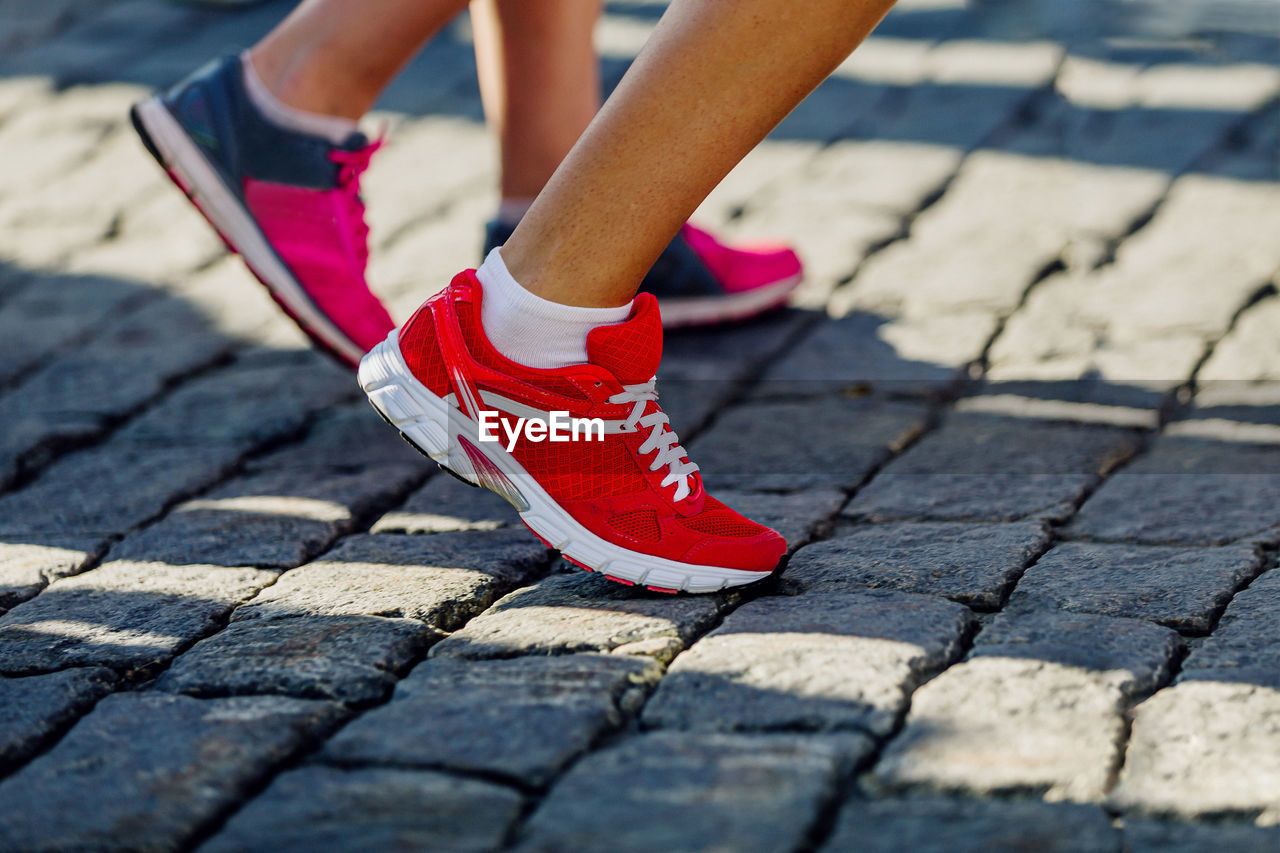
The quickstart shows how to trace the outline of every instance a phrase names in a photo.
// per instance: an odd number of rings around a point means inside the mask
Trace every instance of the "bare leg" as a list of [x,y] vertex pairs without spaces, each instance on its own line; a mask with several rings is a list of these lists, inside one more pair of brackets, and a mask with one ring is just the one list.
[[369,110],[387,84],[427,40],[466,7],[466,0],[304,0],[289,16],[250,51],[250,59],[258,75],[277,98],[296,109],[357,120]]
[[557,303],[590,307],[619,306],[631,299],[644,275],[684,221],[727,172],[848,55],[890,8],[893,0],[676,0],[615,92],[546,187],[501,252],[513,276],[533,293]]
[[532,198],[538,194],[595,115],[600,105],[599,67],[591,38],[600,9],[600,0],[475,0],[471,8],[479,76],[487,121],[499,138],[501,149],[501,190],[504,198]]

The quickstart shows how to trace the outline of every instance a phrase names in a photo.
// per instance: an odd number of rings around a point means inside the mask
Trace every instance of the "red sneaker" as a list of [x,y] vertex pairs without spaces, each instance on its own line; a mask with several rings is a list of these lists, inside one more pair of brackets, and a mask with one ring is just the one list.
[[[595,328],[587,338],[590,363],[548,370],[530,368],[506,359],[488,342],[480,323],[482,288],[473,271],[467,270],[361,361],[358,380],[376,409],[422,452],[469,483],[486,486],[511,502],[531,531],[574,563],[617,581],[667,592],[707,592],[760,580],[774,569],[787,547],[781,535],[740,515],[704,492],[701,478],[658,404],[654,378],[661,356],[662,328],[656,301],[650,294],[640,293],[629,321]],[[599,419],[598,424],[573,433],[567,419]],[[561,424],[559,440],[547,434]]]

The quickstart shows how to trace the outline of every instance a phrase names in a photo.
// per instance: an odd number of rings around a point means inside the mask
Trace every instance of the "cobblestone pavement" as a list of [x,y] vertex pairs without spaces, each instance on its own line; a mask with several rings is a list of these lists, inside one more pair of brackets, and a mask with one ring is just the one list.
[[[0,628],[0,849],[428,849],[433,850],[1276,850],[1280,817],[1280,496],[1280,60],[1274,36],[1114,38],[1092,26],[1098,4],[908,3],[713,194],[699,218],[736,236],[781,235],[802,247],[812,273],[793,310],[732,329],[671,336],[663,372],[674,423],[727,501],[783,530],[792,547],[783,575],[759,588],[707,597],[649,595],[562,568],[498,499],[435,472],[371,415],[349,376],[314,354],[145,157],[124,120],[132,99],[265,32],[288,3],[223,13],[151,0],[0,0]],[[493,147],[482,127],[465,27],[458,25],[429,48],[383,100],[392,141],[369,175],[375,282],[401,317],[479,252],[481,222],[494,203]],[[613,2],[599,32],[608,77],[617,80],[662,7]]]

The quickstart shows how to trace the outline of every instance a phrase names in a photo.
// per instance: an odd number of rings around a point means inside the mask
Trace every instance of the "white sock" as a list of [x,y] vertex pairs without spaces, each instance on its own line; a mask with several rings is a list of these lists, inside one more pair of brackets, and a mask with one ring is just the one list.
[[259,77],[246,51],[240,55],[245,87],[250,100],[262,115],[271,122],[287,129],[324,138],[337,146],[343,143],[359,129],[357,122],[345,118],[300,110],[281,102],[266,86]]
[[623,322],[631,315],[632,303],[614,308],[590,308],[564,305],[546,300],[524,289],[510,274],[496,247],[488,255],[477,274],[483,290],[481,319],[485,332],[495,348],[507,358],[529,367],[544,369],[587,363],[586,339],[589,332],[598,326]]
[[534,198],[530,197],[502,197],[495,218],[499,224],[512,228],[517,225],[533,204]]

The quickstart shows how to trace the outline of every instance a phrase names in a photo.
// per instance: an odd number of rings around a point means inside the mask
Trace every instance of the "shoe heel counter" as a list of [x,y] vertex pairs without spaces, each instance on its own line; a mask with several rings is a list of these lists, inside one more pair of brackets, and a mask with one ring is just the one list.
[[434,393],[442,397],[449,393],[449,383],[444,358],[438,342],[434,318],[429,301],[422,305],[399,330],[399,343],[401,354],[410,370],[421,383]]

